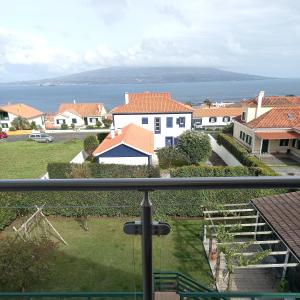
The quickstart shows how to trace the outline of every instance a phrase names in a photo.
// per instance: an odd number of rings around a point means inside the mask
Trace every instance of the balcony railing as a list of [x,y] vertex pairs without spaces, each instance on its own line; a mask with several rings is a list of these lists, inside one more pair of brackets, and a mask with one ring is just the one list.
[[254,299],[263,298],[274,299],[295,298],[300,299],[300,293],[271,293],[249,292],[219,292],[211,290],[182,274],[173,272],[165,273],[152,273],[152,207],[149,197],[154,190],[221,189],[236,189],[289,188],[296,189],[300,188],[300,177],[216,177],[214,178],[148,178],[126,179],[65,179],[43,180],[0,180],[0,192],[7,191],[98,191],[133,190],[142,192],[145,195],[141,205],[143,268],[143,292],[77,292],[42,292],[8,293],[0,293],[0,298],[14,299],[21,298],[31,299],[38,298],[83,298],[87,299],[100,298],[131,298],[133,299],[142,297],[146,300],[151,300],[154,296],[154,292],[173,292],[177,297],[189,299],[213,299],[236,298],[249,298]]

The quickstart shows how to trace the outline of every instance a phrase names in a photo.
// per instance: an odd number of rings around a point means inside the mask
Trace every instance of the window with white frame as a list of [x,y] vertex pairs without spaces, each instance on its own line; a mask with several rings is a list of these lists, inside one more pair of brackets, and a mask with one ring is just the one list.
[[209,120],[210,123],[215,123],[217,120],[217,118],[215,117],[210,117]]
[[65,124],[65,119],[57,119],[56,122],[58,124]]
[[228,116],[224,116],[223,118],[223,122],[230,122],[231,118]]

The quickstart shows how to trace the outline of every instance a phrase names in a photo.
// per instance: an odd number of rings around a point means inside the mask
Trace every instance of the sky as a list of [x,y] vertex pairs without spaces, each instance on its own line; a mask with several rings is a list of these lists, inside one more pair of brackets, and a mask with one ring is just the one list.
[[187,66],[212,67],[232,71],[276,77],[300,77],[300,1],[294,0],[133,0],[0,0],[0,82],[46,78],[100,68],[119,66]]

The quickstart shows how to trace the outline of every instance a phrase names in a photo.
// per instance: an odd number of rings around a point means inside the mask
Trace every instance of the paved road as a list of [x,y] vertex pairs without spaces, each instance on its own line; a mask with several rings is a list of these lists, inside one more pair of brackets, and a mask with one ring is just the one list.
[[[54,140],[53,142],[57,142],[71,140],[76,138],[79,139],[83,139],[87,136],[91,135],[95,135],[98,133],[88,132],[71,132],[69,133],[53,133],[49,134],[49,135],[53,136]],[[10,136],[5,140],[8,142],[24,141],[28,139],[28,135],[19,135],[17,136]]]

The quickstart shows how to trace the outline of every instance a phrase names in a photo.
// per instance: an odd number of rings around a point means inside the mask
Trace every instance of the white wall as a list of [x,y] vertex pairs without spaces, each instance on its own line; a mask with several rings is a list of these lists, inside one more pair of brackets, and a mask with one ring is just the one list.
[[71,163],[77,164],[81,164],[84,163],[84,162],[88,156],[88,154],[83,150],[79,152],[70,162]]
[[108,164],[116,164],[133,165],[148,165],[148,157],[99,157],[99,163]]
[[221,145],[219,145],[215,139],[209,134],[208,135],[209,137],[211,142],[212,150],[220,156],[225,163],[229,166],[242,166],[242,165],[228,150]]
[[75,124],[76,127],[83,126],[84,126],[84,120],[79,116],[67,111],[66,111],[62,114],[57,114],[54,118],[54,126],[58,128],[62,127],[61,126],[61,124],[57,124],[57,120],[65,120],[65,124],[69,126],[71,126],[73,122],[72,123],[72,119],[76,119],[77,122]]
[[40,127],[45,128],[44,116],[40,116],[35,118],[29,119],[27,120],[31,123],[33,121],[35,122],[37,126],[42,126]]
[[[232,123],[232,116],[228,116],[231,118],[230,119],[228,122],[224,122],[223,119],[223,117],[216,117],[216,122],[213,123],[209,122],[210,117],[194,118],[195,122],[196,122],[200,119],[202,119],[202,126],[207,127],[211,126],[212,127],[220,126],[224,126],[228,125]],[[228,117],[227,116],[223,116],[226,117]]]
[[[149,130],[154,132],[154,119],[157,117],[161,118],[161,134],[154,134],[154,148],[156,149],[160,148],[165,147],[165,137],[177,137],[187,130],[191,130],[191,119],[192,113],[183,113],[181,114],[138,114],[114,115],[114,126],[117,130],[117,128],[122,128],[131,123],[135,124],[141,127]],[[185,127],[180,127],[176,123],[176,119],[180,117],[185,117]],[[173,117],[173,128],[166,128],[167,117]],[[142,124],[142,117],[148,118],[148,124]]]

